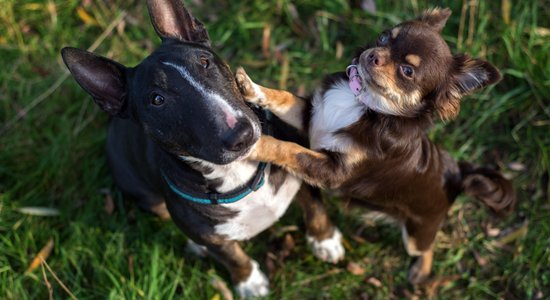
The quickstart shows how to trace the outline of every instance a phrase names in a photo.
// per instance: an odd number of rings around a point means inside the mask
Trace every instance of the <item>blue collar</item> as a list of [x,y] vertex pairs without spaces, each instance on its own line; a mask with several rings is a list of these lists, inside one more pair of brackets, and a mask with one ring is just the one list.
[[184,191],[183,187],[177,186],[163,173],[162,175],[165,181],[173,192],[182,198],[200,204],[225,204],[237,202],[263,186],[265,182],[265,169],[267,164],[262,162],[258,166],[257,170],[253,178],[245,185],[233,191],[226,193],[199,193],[188,190]]
[[[165,173],[162,173],[163,179],[168,185],[171,191],[183,199],[200,204],[225,204],[237,202],[263,186],[265,182],[265,170],[268,164],[261,162],[258,166],[255,174],[248,183],[239,188],[227,193],[198,193],[187,189],[182,186],[178,186],[171,181]],[[263,134],[271,135],[272,128],[271,127],[272,117],[271,112],[267,110],[263,110],[263,114],[261,114],[263,126]]]

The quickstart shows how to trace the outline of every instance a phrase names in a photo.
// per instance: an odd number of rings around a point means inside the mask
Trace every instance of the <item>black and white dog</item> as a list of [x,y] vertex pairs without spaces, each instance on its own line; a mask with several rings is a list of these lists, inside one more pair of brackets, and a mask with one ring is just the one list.
[[[162,45],[135,67],[128,68],[114,61],[74,48],[63,48],[62,57],[78,84],[91,95],[98,106],[112,116],[107,139],[108,160],[116,183],[124,193],[136,199],[142,208],[173,220],[188,237],[229,269],[237,292],[242,296],[261,296],[268,294],[268,280],[256,263],[240,247],[238,241],[250,239],[273,224],[281,217],[300,188],[302,181],[279,168],[246,159],[263,131],[272,123],[272,134],[279,139],[298,141],[297,135],[279,121],[269,122],[263,116],[246,105],[229,68],[211,49],[209,36],[202,23],[195,19],[179,0],[147,0],[153,27],[162,40]],[[343,258],[344,250],[340,241],[340,233],[329,221],[318,193],[309,188],[303,188],[298,199],[304,211],[308,240],[312,246],[315,255],[326,261],[335,262]]]

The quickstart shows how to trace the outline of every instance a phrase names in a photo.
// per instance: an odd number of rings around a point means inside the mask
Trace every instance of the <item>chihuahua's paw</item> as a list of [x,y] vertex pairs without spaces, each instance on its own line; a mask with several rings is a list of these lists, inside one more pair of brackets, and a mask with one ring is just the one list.
[[265,101],[265,96],[258,85],[253,82],[242,67],[237,68],[235,76],[237,84],[243,96],[247,102],[259,105],[263,105]]
[[345,253],[345,249],[342,243],[342,234],[336,227],[332,236],[322,241],[318,241],[314,238],[308,235],[307,238],[308,243],[312,249],[314,255],[318,258],[326,262],[332,263],[336,263],[344,259]]
[[426,258],[422,256],[417,256],[413,262],[408,272],[408,280],[410,284],[414,285],[418,285],[426,282],[430,275],[431,271],[431,257],[428,263]]
[[252,260],[252,271],[250,275],[246,280],[235,285],[235,289],[238,294],[241,298],[246,298],[261,297],[266,296],[269,292],[269,283],[268,279],[265,274],[261,271],[257,262]]
[[208,252],[207,248],[204,246],[198,244],[192,240],[187,238],[186,251],[187,252],[195,256],[200,257],[202,258],[207,256]]

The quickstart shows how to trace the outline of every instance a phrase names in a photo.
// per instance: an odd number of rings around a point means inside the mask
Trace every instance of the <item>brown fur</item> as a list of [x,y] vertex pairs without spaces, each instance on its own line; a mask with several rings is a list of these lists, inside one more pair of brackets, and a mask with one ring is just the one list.
[[[497,81],[500,77],[497,70],[489,63],[462,55],[452,56],[448,47],[439,35],[450,13],[448,9],[428,11],[417,19],[400,24],[398,30],[390,31],[395,37],[391,40],[380,38],[376,48],[364,50],[355,60],[369,74],[366,84],[381,95],[396,94],[400,96],[399,102],[387,95],[387,101],[396,108],[394,113],[382,113],[369,107],[358,121],[337,133],[352,140],[354,144],[341,153],[322,149],[316,152],[291,143],[277,140],[270,137],[262,137],[251,158],[278,164],[312,184],[327,188],[337,188],[345,197],[391,215],[402,222],[406,233],[404,242],[410,255],[419,257],[408,273],[411,283],[418,283],[426,279],[430,273],[433,256],[432,247],[435,235],[457,195],[462,191],[480,200],[497,212],[505,213],[511,211],[516,200],[511,183],[496,171],[474,167],[467,163],[457,164],[446,151],[433,144],[426,135],[426,131],[431,125],[434,114],[449,120],[459,113],[460,97]],[[314,113],[303,99],[291,96],[286,92],[278,92],[254,85],[243,70],[237,72],[237,80],[246,99],[270,108],[276,113],[281,111],[278,106],[300,105],[306,116]],[[319,93],[323,93],[337,83],[347,79],[342,72],[327,77]],[[414,77],[408,78],[401,73],[403,64],[414,64]],[[419,98],[417,102],[408,95],[419,92]],[[258,96],[258,88],[264,94]]]

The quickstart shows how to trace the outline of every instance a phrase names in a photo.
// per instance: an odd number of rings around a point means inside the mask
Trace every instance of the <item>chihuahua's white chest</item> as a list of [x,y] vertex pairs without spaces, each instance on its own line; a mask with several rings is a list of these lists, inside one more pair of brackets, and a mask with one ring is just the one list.
[[351,138],[337,133],[341,130],[349,126],[358,121],[365,111],[365,105],[356,100],[355,96],[350,89],[346,81],[341,81],[323,93],[318,91],[314,96],[312,103],[313,106],[309,132],[310,140],[310,147],[315,150],[324,149],[337,152],[343,152],[351,146],[352,142]]

